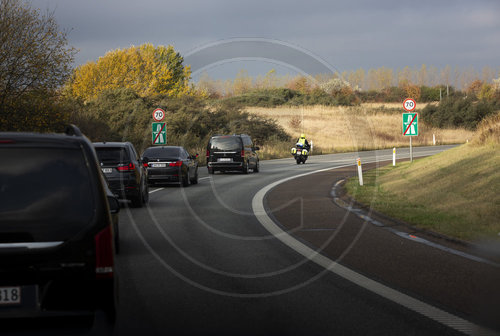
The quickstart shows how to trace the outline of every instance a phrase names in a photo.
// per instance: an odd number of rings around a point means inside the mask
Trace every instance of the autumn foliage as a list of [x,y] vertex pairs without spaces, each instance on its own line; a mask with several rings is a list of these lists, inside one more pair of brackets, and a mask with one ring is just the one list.
[[183,59],[177,51],[171,46],[156,46],[148,43],[137,47],[133,46],[126,49],[117,49],[108,52],[95,62],[89,62],[75,69],[72,77],[68,85],[67,90],[71,96],[87,101],[95,98],[101,93],[107,90],[121,88],[129,88],[141,96],[166,95],[172,97],[179,97],[190,93],[189,81],[190,77],[190,68],[183,65]]

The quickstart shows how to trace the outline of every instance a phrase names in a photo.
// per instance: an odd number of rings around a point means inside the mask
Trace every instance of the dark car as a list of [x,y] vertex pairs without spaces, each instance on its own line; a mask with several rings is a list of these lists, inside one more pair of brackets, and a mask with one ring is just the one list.
[[190,155],[182,146],[163,146],[161,147],[150,147],[146,149],[142,155],[142,159],[148,171],[148,182],[151,184],[159,183],[166,184],[170,183],[179,184],[185,187],[198,183],[198,164],[197,160],[198,154],[194,155]]
[[114,321],[116,299],[113,237],[114,233],[111,212],[119,212],[119,201],[113,196],[108,196],[95,151],[91,143],[76,127],[68,128],[67,134],[0,133],[0,325],[11,319],[28,318],[33,321],[46,320],[42,318],[60,316],[94,316],[96,311],[105,311],[110,320]]
[[147,172],[133,145],[129,142],[98,142],[94,144],[102,171],[108,183],[110,189],[118,198],[130,200],[133,207],[141,207],[148,202],[149,196],[149,192],[147,180]]
[[207,146],[206,152],[207,164],[209,174],[213,174],[217,171],[240,171],[247,174],[251,168],[255,173],[259,172],[260,167],[258,155],[256,151],[259,150],[259,147],[254,147],[251,137],[245,134],[239,135],[219,135],[211,137]]

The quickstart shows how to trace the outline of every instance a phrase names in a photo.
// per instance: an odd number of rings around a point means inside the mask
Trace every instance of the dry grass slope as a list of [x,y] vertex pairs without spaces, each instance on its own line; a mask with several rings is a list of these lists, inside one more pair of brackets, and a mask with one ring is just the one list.
[[[402,127],[401,114],[403,110],[400,104],[367,104],[362,106],[350,107],[330,107],[322,106],[266,108],[252,107],[247,108],[248,112],[258,115],[275,119],[293,138],[298,137],[300,133],[304,133],[314,144],[314,150],[315,154],[398,147],[405,147],[409,145],[409,138],[402,135]],[[429,127],[419,121],[419,136],[413,138],[413,144],[417,146],[424,145],[432,145],[434,133],[438,144],[463,143],[472,138],[473,133],[463,129],[438,129]]]

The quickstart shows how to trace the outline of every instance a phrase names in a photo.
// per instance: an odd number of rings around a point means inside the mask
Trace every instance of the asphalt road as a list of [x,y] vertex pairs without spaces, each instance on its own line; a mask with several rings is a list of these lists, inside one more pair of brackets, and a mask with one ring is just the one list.
[[[186,188],[175,187],[151,188],[149,206],[139,209],[123,208],[120,214],[121,251],[116,260],[120,289],[120,302],[114,335],[459,335],[461,330],[473,335],[485,332],[499,333],[497,314],[499,273],[497,267],[451,253],[455,248],[466,256],[475,251],[432,237],[423,237],[450,250],[412,241],[394,232],[417,234],[403,226],[389,223],[386,227],[378,227],[333,202],[332,189],[338,180],[354,173],[355,158],[361,157],[364,169],[370,167],[369,162],[383,162],[392,158],[392,150],[312,156],[305,165],[296,165],[292,159],[261,161],[261,172],[245,175],[234,173],[208,175],[205,167],[200,167],[200,183]],[[414,156],[434,155],[450,146],[414,148]],[[306,173],[312,174],[274,185],[278,181]],[[408,150],[398,150],[398,158],[408,157]],[[103,329],[95,328],[91,333],[100,335]],[[255,212],[259,205],[268,211]],[[80,334],[66,331],[62,334]]]
[[[328,270],[285,244],[270,233],[255,216],[251,203],[259,190],[281,179],[321,169],[352,165],[359,155],[364,163],[391,159],[392,151],[378,151],[310,157],[307,164],[298,166],[291,159],[263,161],[261,173],[245,175],[228,173],[208,176],[205,168],[200,169],[200,183],[188,188],[168,187],[151,190],[149,207],[141,209],[123,209],[120,218],[122,252],[117,259],[121,294],[118,320],[115,335],[145,334],[150,335],[323,335],[342,334],[443,335],[460,334],[457,330],[422,315]],[[313,174],[310,178],[293,179],[275,188],[268,194],[265,206],[283,228],[291,227],[294,237],[310,246],[320,245],[323,254],[389,287],[403,292],[464,320],[493,327],[488,315],[489,307],[472,307],[472,312],[462,308],[470,303],[470,299],[446,300],[453,294],[439,295],[448,281],[456,296],[471,297],[471,283],[480,277],[477,270],[467,271],[467,267],[462,267],[463,274],[440,272],[470,261],[442,251],[436,256],[435,248],[420,244],[415,245],[389,232],[375,233],[372,226],[359,231],[359,218],[345,217],[334,203],[311,208],[317,213],[313,220],[305,210],[319,198],[325,198],[324,190],[330,190],[338,175],[335,169],[328,173]],[[292,230],[298,219],[284,207],[298,189],[304,192],[300,213],[304,214],[302,231]],[[353,226],[325,248],[324,243],[341,222]],[[429,155],[448,148],[444,147],[415,148],[414,156]],[[407,156],[407,151],[400,150],[398,157]],[[473,273],[473,278],[462,286],[462,279],[469,279]],[[480,282],[492,287],[491,281]],[[376,245],[383,246],[383,255]],[[405,287],[407,279],[413,280]]]

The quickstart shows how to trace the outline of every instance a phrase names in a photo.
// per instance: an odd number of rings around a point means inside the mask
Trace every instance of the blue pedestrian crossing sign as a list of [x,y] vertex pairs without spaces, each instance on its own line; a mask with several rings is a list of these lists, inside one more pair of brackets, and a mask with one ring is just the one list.
[[418,136],[418,113],[404,113],[402,114],[403,118],[403,135],[406,136]]
[[153,122],[152,125],[152,141],[153,145],[165,145],[167,142],[167,140],[166,123],[162,122]]

